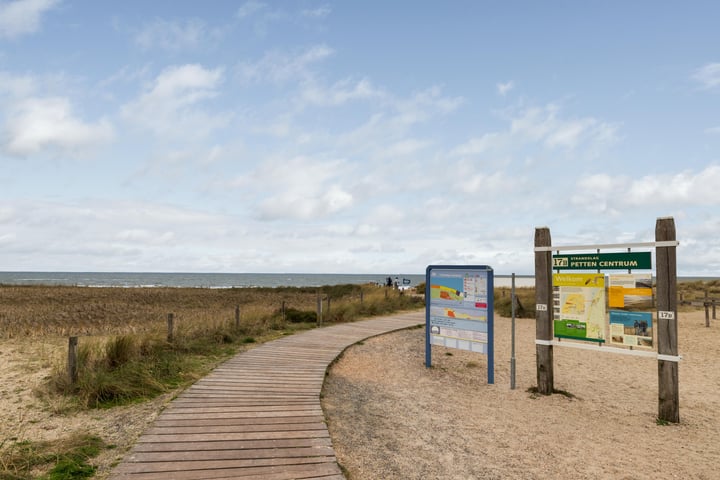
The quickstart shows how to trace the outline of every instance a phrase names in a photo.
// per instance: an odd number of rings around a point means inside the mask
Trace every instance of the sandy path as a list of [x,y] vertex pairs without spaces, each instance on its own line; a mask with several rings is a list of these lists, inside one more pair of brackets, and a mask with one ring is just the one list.
[[657,426],[657,360],[555,347],[555,387],[577,396],[571,399],[561,395],[538,397],[526,391],[535,385],[535,320],[517,320],[517,389],[510,391],[510,319],[496,319],[495,385],[487,385],[486,356],[434,347],[432,370],[424,367],[424,330],[416,329],[378,337],[348,350],[332,369],[326,381],[323,403],[338,458],[351,480],[378,479],[424,479],[543,478],[611,479],[720,478],[720,322],[705,328],[703,312],[679,315],[680,374],[680,425]]

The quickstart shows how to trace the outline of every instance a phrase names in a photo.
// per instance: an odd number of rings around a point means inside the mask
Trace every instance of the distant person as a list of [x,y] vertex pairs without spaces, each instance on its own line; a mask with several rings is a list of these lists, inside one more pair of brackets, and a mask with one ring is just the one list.
[[393,286],[393,282],[391,277],[389,275],[386,280],[386,285],[387,287],[391,287]]

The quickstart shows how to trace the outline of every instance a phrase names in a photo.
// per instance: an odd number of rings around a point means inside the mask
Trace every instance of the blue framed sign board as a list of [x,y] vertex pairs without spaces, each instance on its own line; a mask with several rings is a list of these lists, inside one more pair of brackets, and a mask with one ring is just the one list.
[[493,302],[494,282],[493,269],[488,266],[463,266],[431,265],[426,268],[426,367],[430,367],[432,363],[432,345],[466,350],[487,355],[488,373],[488,384],[494,384],[494,317]]

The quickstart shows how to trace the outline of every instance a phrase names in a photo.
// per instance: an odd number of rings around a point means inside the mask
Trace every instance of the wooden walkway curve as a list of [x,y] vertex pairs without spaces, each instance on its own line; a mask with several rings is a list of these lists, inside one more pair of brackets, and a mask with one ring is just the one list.
[[347,346],[372,336],[424,323],[424,310],[316,329],[275,340],[235,356],[189,388],[169,405],[109,477],[114,480],[185,479],[193,480],[238,478],[246,480],[324,479],[328,480],[345,479],[336,460],[320,403],[320,394],[327,367]]

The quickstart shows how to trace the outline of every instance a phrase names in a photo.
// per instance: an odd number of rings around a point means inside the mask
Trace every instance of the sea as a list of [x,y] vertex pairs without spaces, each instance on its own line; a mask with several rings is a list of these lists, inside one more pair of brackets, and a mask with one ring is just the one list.
[[[315,287],[329,285],[352,284],[384,284],[389,276],[400,285],[414,286],[425,282],[425,274],[402,274],[394,273],[362,274],[313,274],[291,273],[161,273],[139,272],[0,272],[0,285],[53,285],[95,287],[179,287],[212,288],[293,287]],[[516,287],[534,286],[534,275],[516,275]],[[494,275],[494,283],[496,287],[511,287],[511,275]]]

